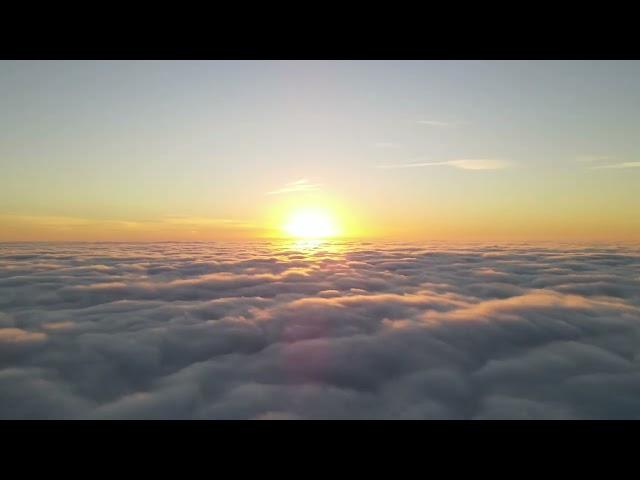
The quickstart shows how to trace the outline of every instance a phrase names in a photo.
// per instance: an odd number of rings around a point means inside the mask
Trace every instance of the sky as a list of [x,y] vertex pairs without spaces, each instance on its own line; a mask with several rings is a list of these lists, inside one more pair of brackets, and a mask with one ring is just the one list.
[[640,62],[348,61],[73,61],[22,62],[0,61],[0,418],[344,419],[349,418],[462,419],[640,419],[640,214]]
[[92,240],[119,241],[251,239],[284,235],[286,219],[302,208],[317,208],[329,212],[344,237],[455,240],[640,241],[640,63],[632,61],[26,61],[2,61],[0,71],[0,241]]

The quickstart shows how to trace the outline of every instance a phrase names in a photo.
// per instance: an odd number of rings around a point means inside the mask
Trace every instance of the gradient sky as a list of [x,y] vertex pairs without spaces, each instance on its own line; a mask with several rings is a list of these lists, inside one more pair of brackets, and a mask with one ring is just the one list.
[[209,240],[279,235],[282,219],[299,205],[319,205],[335,211],[349,236],[458,240],[640,240],[640,62],[359,61],[99,62],[0,62],[0,69],[0,241],[29,240]]

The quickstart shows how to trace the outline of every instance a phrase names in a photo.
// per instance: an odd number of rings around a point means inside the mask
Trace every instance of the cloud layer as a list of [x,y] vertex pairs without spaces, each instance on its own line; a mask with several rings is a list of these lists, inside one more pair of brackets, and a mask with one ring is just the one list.
[[366,243],[295,244],[258,242],[248,243],[68,244],[0,244],[0,418],[247,418],[251,419],[342,418],[640,418],[640,248],[632,247],[497,245],[460,246]]

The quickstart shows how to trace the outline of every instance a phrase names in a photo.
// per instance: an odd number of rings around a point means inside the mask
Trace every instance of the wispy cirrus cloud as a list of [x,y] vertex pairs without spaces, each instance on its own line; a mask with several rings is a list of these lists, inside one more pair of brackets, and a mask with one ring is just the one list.
[[600,165],[591,167],[593,169],[617,169],[636,168],[640,168],[640,162],[623,162],[621,163],[604,165]]
[[611,160],[612,159],[610,156],[594,155],[582,155],[578,157],[577,156],[576,161],[583,163],[592,163]]
[[455,124],[450,122],[446,122],[437,120],[432,120],[422,119],[417,121],[418,124],[436,127],[451,127],[457,125]]
[[168,216],[151,219],[141,219],[131,220],[90,218],[70,216],[42,215],[32,215],[8,214],[0,213],[0,224],[36,226],[51,228],[69,229],[100,226],[112,229],[147,229],[151,227],[178,226],[187,226],[191,227],[208,225],[213,226],[244,227],[251,226],[248,222],[226,218],[179,216]]
[[640,168],[640,163],[639,161],[611,163],[616,159],[610,156],[584,155],[576,158],[577,162],[592,164],[587,168],[592,169],[617,169]]
[[512,164],[504,160],[496,159],[457,159],[459,160],[454,160],[435,162],[423,162],[403,164],[380,165],[376,168],[389,169],[416,168],[434,166],[448,166],[464,170],[495,170],[507,168]]
[[378,142],[374,144],[374,147],[378,148],[389,149],[399,148],[400,146],[399,144],[392,142]]
[[179,216],[175,215],[152,218],[124,219],[120,218],[93,218],[58,215],[29,215],[14,213],[0,213],[0,241],[7,241],[39,239],[54,240],[75,240],[92,241],[98,239],[119,240],[141,240],[154,239],[158,236],[174,238],[196,234],[211,235],[234,235],[253,230],[258,230],[257,226],[249,222],[236,219],[209,217]]
[[321,188],[322,184],[311,183],[306,179],[301,179],[296,181],[287,183],[284,187],[266,193],[269,195],[283,194],[292,193],[305,192],[316,191]]
[[174,225],[179,226],[184,225],[192,227],[212,226],[216,226],[232,228],[251,228],[255,226],[248,222],[234,219],[226,218],[199,217],[181,216],[168,216],[161,219],[156,223],[164,225]]

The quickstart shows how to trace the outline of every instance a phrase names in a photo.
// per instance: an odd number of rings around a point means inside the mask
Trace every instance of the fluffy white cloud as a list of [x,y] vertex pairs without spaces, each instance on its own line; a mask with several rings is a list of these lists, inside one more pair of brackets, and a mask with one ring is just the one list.
[[322,418],[640,418],[640,249],[633,247],[482,245],[447,247],[440,245],[334,243],[301,250],[293,244],[247,243],[76,244],[0,244],[0,418],[248,418],[255,419]]

